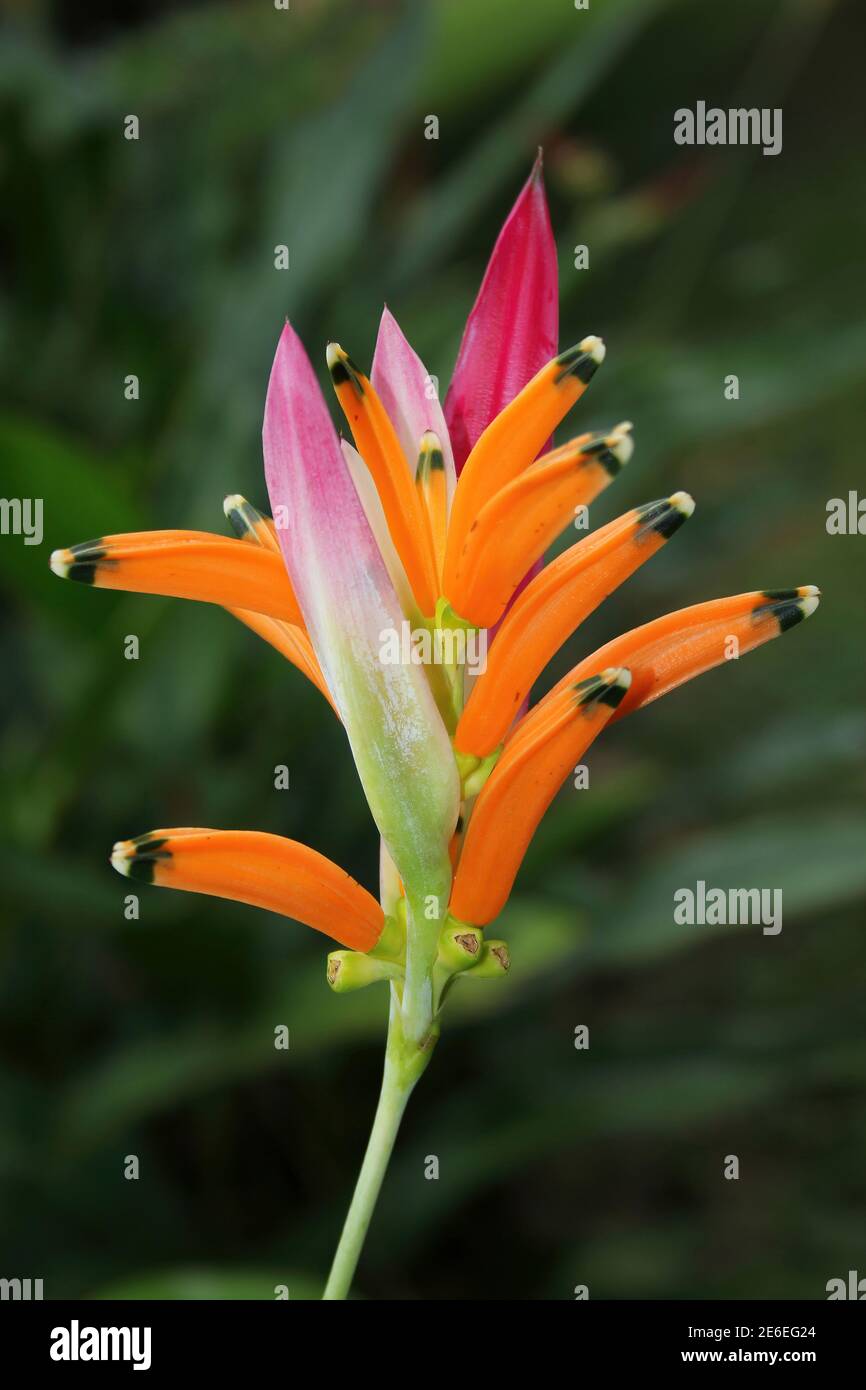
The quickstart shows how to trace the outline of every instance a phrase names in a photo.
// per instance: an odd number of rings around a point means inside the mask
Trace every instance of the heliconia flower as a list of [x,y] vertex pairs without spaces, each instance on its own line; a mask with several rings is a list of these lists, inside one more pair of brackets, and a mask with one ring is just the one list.
[[[527,715],[527,693],[558,649],[607,595],[663,546],[695,509],[685,492],[639,507],[576,543],[521,590],[521,584],[565,526],[614,480],[633,452],[628,422],[602,434],[583,434],[539,457],[554,430],[584,392],[606,354],[595,334],[557,353],[556,257],[538,162],[502,229],[466,329],[444,413],[432,378],[387,308],[383,313],[369,378],[335,342],[326,351],[331,380],[355,440],[340,443],[305,352],[288,323],[279,341],[268,391],[263,435],[266,477],[277,526],[238,495],[226,499],[225,510],[238,539],[176,530],[105,537],[52,555],[54,572],[102,587],[180,596],[220,604],[284,655],[324,693],[344,725],[382,841],[382,892],[389,918],[405,914],[403,894],[446,899],[458,920],[482,927],[506,901],[526,844],[579,740],[725,659],[730,640],[744,653],[812,612],[819,598],[811,588],[713,601],[660,619],[609,643],[580,663]],[[449,637],[500,624],[482,672],[464,692],[462,668],[383,659],[383,642],[409,619],[422,634]],[[599,696],[598,681],[610,678],[614,695]],[[212,854],[229,843],[212,831]],[[462,798],[461,833],[452,836]]]
[[[339,943],[328,957],[327,980],[337,993],[387,980],[391,1003],[382,1108],[325,1298],[345,1296],[401,1112],[438,1036],[442,1008],[456,979],[500,979],[511,966],[507,944],[484,933],[506,904],[535,830],[561,785],[605,726],[800,623],[820,602],[816,587],[751,592],[686,607],[613,639],[575,665],[532,709],[525,709],[531,686],[582,621],[674,535],[695,510],[691,496],[680,491],[636,508],[581,539],[538,573],[549,545],[617,476],[633,452],[630,423],[549,448],[550,436],[577,403],[605,358],[605,345],[594,333],[558,352],[555,251],[538,163],[502,230],[468,322],[443,412],[428,372],[386,308],[369,377],[336,342],[327,346],[327,369],[353,438],[341,444],[307,355],[288,323],[279,338],[265,401],[263,449],[273,522],[237,495],[224,502],[236,539],[183,530],[111,536],[52,553],[53,571],[98,587],[170,595],[218,604],[268,641],[321,690],[341,719],[380,838],[380,903],[339,868],[307,846],[261,832],[180,828],[156,831],[115,845],[111,863],[121,872],[157,884],[231,899],[298,919]],[[473,672],[473,640],[496,628],[484,665]]]

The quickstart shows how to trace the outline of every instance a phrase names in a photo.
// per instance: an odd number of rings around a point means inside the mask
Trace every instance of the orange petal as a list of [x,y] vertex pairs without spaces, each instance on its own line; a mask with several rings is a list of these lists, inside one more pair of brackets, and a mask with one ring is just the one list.
[[541,819],[560,786],[612,715],[628,689],[629,671],[614,668],[581,683],[572,683],[568,700],[559,702],[555,718],[544,721],[535,738],[526,738],[514,752],[508,746],[481,791],[471,813],[455,878],[449,912],[460,921],[482,927],[495,918],[505,905],[526,850]]
[[457,563],[470,527],[484,505],[536,458],[559,423],[582,394],[604,357],[604,345],[598,337],[591,336],[547,363],[499,415],[488,425],[470,453],[458,480],[452,505],[445,565],[446,594],[453,585]]
[[351,428],[356,445],[376,483],[391,535],[422,613],[427,616],[433,615],[438,595],[438,586],[431,539],[425,511],[416,489],[413,477],[393,426],[369,379],[359,370],[339,345],[331,342],[327,351],[328,364],[335,391]]
[[[337,713],[317,658],[305,628],[291,624],[243,609],[231,608],[227,610],[271,645],[302,672],[322,693]],[[273,520],[260,512],[238,493],[224,498],[224,512],[239,539],[245,540],[281,555],[280,546]]]
[[447,531],[448,508],[447,481],[444,456],[439,438],[433,431],[426,431],[420,442],[416,479],[416,484],[426,515],[433,546],[438,591],[441,586],[441,582]]
[[272,550],[204,532],[169,530],[107,536],[52,553],[51,566],[56,574],[98,587],[207,601],[226,607],[243,607],[303,627],[303,619],[281,555]]
[[810,615],[818,606],[820,591],[813,585],[778,591],[757,591],[711,601],[670,613],[616,638],[575,666],[518,725],[505,747],[517,749],[522,739],[536,737],[533,725],[556,716],[557,706],[567,702],[569,687],[605,661],[627,663],[632,673],[631,687],[616,714],[617,718],[640,708],[687,681],[774,638]]
[[657,552],[693,511],[694,505],[688,494],[678,493],[667,499],[649,503],[624,515],[579,542],[543,569],[519,596],[506,615],[487,655],[486,669],[474,683],[455,734],[455,747],[461,753],[485,758],[502,741],[535,680],[564,641],[599,604],[652,555]]
[[454,611],[476,627],[490,627],[498,622],[522,580],[574,516],[578,506],[587,506],[613,479],[633,452],[629,426],[626,422],[605,436],[583,435],[532,464],[487,502],[470,528],[455,567],[453,587],[445,591]]
[[366,952],[376,945],[384,923],[384,913],[374,897],[334,863],[304,844],[275,835],[257,831],[223,831],[201,828],[160,829],[115,845],[110,860],[119,873],[159,885],[234,900],[296,919],[352,949]]

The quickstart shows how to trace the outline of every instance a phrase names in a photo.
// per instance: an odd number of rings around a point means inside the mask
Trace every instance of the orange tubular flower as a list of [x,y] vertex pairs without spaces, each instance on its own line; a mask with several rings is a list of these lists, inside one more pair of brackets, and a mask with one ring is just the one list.
[[377,945],[384,923],[384,913],[377,900],[339,867],[309,847],[295,841],[264,832],[222,831],[200,828],[161,829],[115,844],[110,862],[120,873],[157,885],[235,900],[298,920],[354,950],[367,952]]
[[482,509],[469,531],[455,567],[453,585],[446,593],[454,611],[476,627],[496,625],[523,579],[581,507],[586,507],[616,476],[631,455],[633,445],[626,422],[606,436],[582,436],[545,455],[499,491]]
[[[758,591],[711,601],[670,613],[611,641],[576,666],[540,702],[533,713],[535,718],[550,714],[566,699],[570,683],[579,680],[603,661],[615,659],[628,662],[633,674],[630,691],[617,713],[619,718],[656,700],[692,678],[766,643],[810,616],[818,606],[821,592],[813,585],[788,590]],[[517,727],[512,742],[518,744],[532,728],[529,718]]]
[[484,927],[498,915],[507,900],[523,858],[537,826],[562,783],[613,714],[628,691],[632,675],[626,668],[615,668],[572,684],[556,705],[554,716],[537,724],[534,736],[528,735],[513,749],[507,748],[480,792],[469,821],[452,891],[451,912],[460,922]]
[[609,642],[573,668],[515,728],[481,793],[471,815],[456,873],[451,908],[458,920],[478,926],[487,925],[504,907],[524,853],[552,797],[601,727],[593,728],[583,745],[575,733],[573,745],[562,735],[574,722],[575,697],[611,674],[591,675],[609,661],[629,663],[619,668],[620,682],[606,720],[615,720],[661,697],[685,682],[780,635],[816,611],[820,595],[813,585],[793,590],[756,592],[701,604],[665,616]]
[[367,464],[378,490],[392,539],[402,562],[421,612],[428,616],[433,614],[438,593],[438,582],[429,525],[423,504],[412,484],[407,461],[395,429],[371,383],[337,343],[330,343],[327,350],[327,360],[334,388],[352,431],[359,452]]
[[427,430],[420,440],[416,478],[416,484],[426,513],[433,549],[438,593],[441,588],[448,520],[448,507],[447,484],[444,457],[440,440],[435,431]]
[[432,378],[386,308],[369,377],[333,342],[326,350],[331,379],[355,441],[340,440],[310,362],[291,324],[282,328],[267,389],[263,434],[265,475],[274,523],[236,495],[225,500],[235,539],[188,530],[109,536],[52,554],[54,572],[93,586],[182,597],[221,605],[283,655],[322,691],[338,715],[380,838],[380,904],[345,872],[309,847],[266,833],[182,828],[156,831],[115,845],[111,863],[120,872],[162,886],[227,898],[297,919],[340,943],[328,958],[327,981],[337,993],[388,980],[391,996],[382,1099],[364,1166],[324,1297],[345,1298],[406,1100],[433,1053],[446,1000],[458,979],[501,978],[510,965],[508,946],[484,933],[505,906],[536,828],[563,781],[606,725],[791,628],[817,608],[817,588],[757,591],[684,608],[613,639],[580,662],[526,713],[530,689],[559,648],[612,591],[666,544],[695,509],[689,494],[678,492],[630,511],[574,544],[539,573],[538,564],[556,536],[612,482],[633,452],[629,423],[549,449],[549,440],[605,359],[605,346],[595,334],[558,353],[557,260],[538,161],[500,235],[466,328],[444,407],[431,389]]
[[267,549],[245,545],[241,541],[204,532],[170,530],[107,536],[52,553],[51,567],[58,575],[97,587],[193,599],[223,606],[240,604],[247,608],[303,627],[303,617],[279,554]]
[[459,561],[467,535],[483,506],[535,459],[545,442],[586,389],[605,357],[605,346],[600,338],[592,335],[548,362],[488,426],[469,455],[458,482],[450,521],[445,563],[444,586],[446,594],[455,586]]
[[547,663],[578,625],[616,588],[643,563],[655,554],[691,515],[695,506],[688,494],[682,492],[631,511],[571,547],[537,575],[511,607],[488,654],[486,671],[476,680],[456,729],[454,745],[463,755],[487,756],[503,740],[518,710]]

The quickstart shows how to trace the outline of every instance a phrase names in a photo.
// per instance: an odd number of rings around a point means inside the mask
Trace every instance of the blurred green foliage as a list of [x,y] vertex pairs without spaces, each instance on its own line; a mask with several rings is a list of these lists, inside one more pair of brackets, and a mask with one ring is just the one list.
[[[582,429],[634,419],[638,449],[626,474],[594,508],[594,523],[681,486],[700,504],[690,526],[571,640],[551,675],[620,629],[718,593],[819,582],[825,602],[809,625],[614,728],[592,753],[590,794],[565,789],[538,836],[501,925],[516,963],[503,987],[460,982],[434,1063],[409,1112],[358,1281],[366,1297],[568,1297],[579,1282],[595,1297],[822,1297],[826,1281],[865,1259],[864,847],[863,538],[826,536],[825,502],[863,484],[858,423],[866,366],[862,257],[866,195],[852,102],[862,83],[863,9],[826,0],[597,0],[584,12],[561,0],[350,5],[294,0],[288,13],[260,4],[137,7],[28,5],[10,20],[0,60],[3,246],[9,277],[0,301],[3,495],[45,498],[45,544],[0,537],[0,574],[10,601],[2,630],[2,936],[0,940],[0,1274],[45,1278],[46,1296],[270,1297],[277,1282],[301,1298],[317,1290],[339,1230],[375,1101],[386,1008],[383,991],[335,999],[324,986],[324,942],[281,920],[224,902],[143,890],[140,921],[129,923],[106,856],[114,839],[165,823],[257,827],[307,840],[374,888],[377,844],[342,735],[318,694],[221,611],[62,585],[47,572],[48,550],[104,532],[157,525],[222,529],[221,496],[237,489],[263,504],[259,433],[268,364],[283,316],[291,313],[315,355],[331,335],[368,361],[384,299],[444,383],[493,238],[541,142],[560,256],[563,343],[600,331],[609,358],[580,411]],[[696,102],[784,107],[784,153],[673,146],[673,110]],[[674,926],[671,893],[696,880],[784,888],[784,931]],[[740,1155],[741,1181],[722,1180],[724,1155]],[[273,790],[274,764],[290,765],[291,791]],[[274,244],[290,245],[291,271],[274,271]],[[141,660],[122,659],[126,633],[140,635]],[[125,114],[140,116],[140,141],[122,139]],[[576,244],[590,245],[590,271],[572,268]],[[141,377],[141,400],[123,400],[128,372]],[[723,398],[726,373],[740,375],[740,401]],[[140,1156],[141,1180],[123,1179],[125,1155]],[[440,140],[423,139],[425,114],[439,115]],[[423,1181],[424,1155],[436,1153],[441,1178]],[[272,1047],[277,1024],[291,1028],[289,1052]],[[590,1051],[574,1050],[576,1025],[590,1026]]]

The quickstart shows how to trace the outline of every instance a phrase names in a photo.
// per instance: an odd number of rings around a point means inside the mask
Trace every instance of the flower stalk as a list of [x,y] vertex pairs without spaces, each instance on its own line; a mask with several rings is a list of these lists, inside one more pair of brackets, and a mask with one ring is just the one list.
[[[630,422],[550,448],[551,436],[589,386],[607,351],[596,334],[558,351],[557,268],[539,158],[498,240],[467,326],[443,410],[432,378],[386,308],[369,378],[335,342],[326,351],[332,385],[354,437],[341,443],[301,341],[287,322],[279,339],[267,393],[262,445],[273,521],[236,494],[224,502],[236,539],[185,530],[105,536],[51,554],[53,573],[93,587],[169,595],[217,604],[270,644],[322,692],[341,724],[380,837],[380,900],[312,847],[274,834],[191,827],[160,829],[116,843],[110,860],[117,872],[155,885],[231,899],[300,921],[339,945],[328,957],[327,982],[336,994],[388,983],[390,1008],[382,1087],[370,1139],[323,1298],[347,1297],[408,1098],[432,1056],[443,1006],[458,978],[504,979],[512,963],[506,942],[484,936],[504,907],[537,826],[557,792],[604,728],[692,679],[785,633],[816,611],[821,593],[815,586],[752,591],[679,609],[609,641],[566,673],[530,711],[530,687],[587,616],[673,537],[694,512],[694,501],[682,490],[634,509],[578,541],[542,569],[543,555],[576,515],[617,477],[633,452]],[[386,655],[390,642],[409,627],[424,641],[398,660]]]
[[433,1025],[435,1012],[433,974],[438,952],[440,931],[445,919],[451,881],[451,873],[449,864],[443,867],[439,879],[428,885],[433,891],[417,894],[410,885],[406,885],[407,920],[406,970],[401,1003],[402,1027],[406,1040],[423,1049],[426,1045]]
[[421,1048],[406,1038],[403,1028],[402,1013],[396,990],[392,986],[388,1032],[380,1096],[366,1151],[323,1296],[324,1301],[343,1301],[349,1294],[357,1265],[408,1100],[418,1080],[429,1063],[438,1034],[438,1026],[428,1032],[425,1046]]

